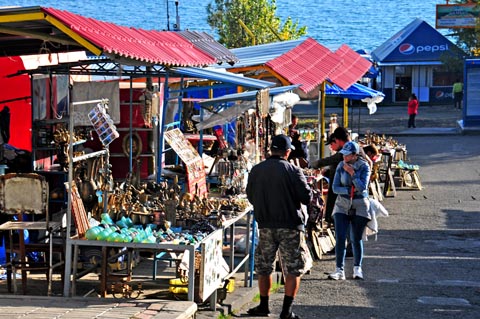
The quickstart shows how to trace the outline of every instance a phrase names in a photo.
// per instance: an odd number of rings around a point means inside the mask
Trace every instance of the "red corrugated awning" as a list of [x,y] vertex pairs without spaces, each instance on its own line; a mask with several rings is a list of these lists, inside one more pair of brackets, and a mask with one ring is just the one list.
[[41,8],[42,11],[59,21],[69,29],[81,37],[102,50],[102,53],[112,58],[125,58],[149,64],[158,64],[174,66],[202,66],[214,64],[217,62],[215,58],[194,46],[195,45],[173,31],[161,31],[137,29],[121,26],[111,23],[84,17],[70,12],[51,8]]
[[339,58],[334,53],[311,38],[308,38],[295,48],[276,58],[267,62],[266,65],[278,74],[286,79],[293,84],[301,84],[300,89],[305,92],[310,92],[329,77],[329,76],[341,62]]
[[306,40],[293,49],[266,63],[272,70],[293,84],[301,84],[300,89],[307,93],[319,86],[323,81],[328,80],[336,84],[343,89],[346,89],[361,78],[370,69],[371,63],[346,45],[342,46],[334,53],[311,38],[307,38]]
[[334,83],[340,87],[345,90],[358,81],[369,70],[371,66],[371,62],[364,58],[359,54],[353,50],[348,46],[344,44],[340,48],[335,51],[335,54],[341,59],[341,63],[340,67],[336,68],[333,73],[328,78]]

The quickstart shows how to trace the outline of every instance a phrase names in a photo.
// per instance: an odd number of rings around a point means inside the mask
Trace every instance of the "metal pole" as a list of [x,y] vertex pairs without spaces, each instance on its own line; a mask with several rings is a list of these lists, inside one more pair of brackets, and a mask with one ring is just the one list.
[[68,181],[68,188],[69,188],[67,204],[66,223],[66,241],[65,262],[64,283],[64,287],[63,296],[68,298],[70,294],[71,274],[72,248],[70,235],[71,231],[71,222],[72,218],[71,213],[72,205],[71,196],[73,180],[73,143],[74,121],[74,106],[79,105],[91,104],[98,103],[104,103],[108,102],[108,99],[101,99],[97,100],[94,100],[78,102],[74,102],[70,103],[69,108],[69,148]]
[[[248,214],[251,214],[252,219],[251,220],[251,243],[250,250],[249,255],[250,253],[249,266],[249,271],[250,269],[248,287],[253,287],[254,271],[255,265],[254,258],[256,246],[256,238],[257,226],[256,221],[254,217],[254,212],[252,211]],[[250,217],[249,220],[250,222]]]
[[157,182],[160,182],[162,173],[163,158],[163,154],[165,146],[164,140],[165,126],[166,117],[169,98],[169,90],[168,88],[169,84],[168,82],[169,78],[169,74],[167,71],[165,76],[164,91],[164,100],[161,112],[161,118],[159,122],[158,129],[159,130],[158,135],[158,140],[157,163],[157,174],[156,178]]
[[321,93],[319,90],[319,94],[317,106],[317,130],[318,134],[317,139],[317,155],[318,159],[321,159],[322,157],[320,151],[321,153],[321,144],[323,140],[323,135],[321,121],[321,100],[322,98]]
[[178,13],[179,3],[179,1],[177,0],[175,1],[176,13],[176,22],[174,26],[174,31],[180,31],[180,17]]
[[133,131],[132,121],[133,115],[133,101],[132,103],[133,97],[133,80],[131,76],[130,78],[130,93],[129,114],[129,174],[131,175],[133,171],[133,147],[132,143],[133,143],[132,139]]
[[68,199],[67,203],[66,224],[66,241],[65,264],[64,285],[64,289],[63,293],[64,297],[68,297],[70,293],[71,269],[71,264],[72,248],[70,243],[71,225],[71,216],[72,200],[71,198],[73,174],[73,124],[74,126],[73,116],[75,103],[71,103],[69,109],[69,148],[68,179]]
[[324,122],[325,117],[326,97],[326,81],[324,81],[321,85],[321,89],[319,93],[319,97],[321,95],[320,105],[321,107],[320,117],[319,121],[321,130],[320,139],[321,139],[319,147],[320,152],[319,153],[319,158],[323,158],[324,152],[324,141],[326,140],[325,131],[325,120]]
[[167,31],[170,31],[170,23],[169,8],[169,0],[164,0],[166,1],[166,5],[167,19]]

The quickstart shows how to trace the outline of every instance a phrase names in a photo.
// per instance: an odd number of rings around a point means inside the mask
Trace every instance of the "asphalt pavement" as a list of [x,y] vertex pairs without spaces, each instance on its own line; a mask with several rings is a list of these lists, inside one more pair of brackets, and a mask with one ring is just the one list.
[[[365,243],[365,257],[363,263],[365,280],[352,280],[352,259],[348,258],[346,264],[347,281],[333,281],[328,279],[326,273],[333,271],[335,267],[334,256],[328,256],[315,264],[311,274],[304,277],[293,309],[303,319],[326,318],[358,319],[385,318],[415,318],[419,319],[462,318],[480,318],[480,211],[480,178],[478,136],[466,135],[444,135],[440,136],[410,136],[398,137],[399,142],[406,144],[410,163],[419,165],[423,190],[399,190],[395,197],[386,198],[383,203],[389,212],[389,218],[379,218],[379,232],[376,240],[370,240]],[[282,291],[271,296],[272,317],[278,317],[283,299]],[[240,315],[245,314],[247,309],[256,303],[250,302],[236,312]]]
[[[395,197],[387,197],[381,202],[389,212],[389,217],[379,219],[379,232],[376,240],[371,239],[365,243],[365,255],[363,263],[365,280],[352,280],[352,258],[347,258],[346,269],[347,281],[330,281],[326,275],[335,269],[334,255],[326,255],[314,264],[311,274],[304,276],[293,309],[302,319],[335,318],[349,319],[414,318],[422,319],[465,318],[480,319],[480,202],[480,148],[478,144],[478,128],[462,129],[458,122],[461,118],[461,111],[445,105],[421,107],[417,119],[417,128],[407,129],[406,106],[395,106],[379,107],[376,114],[368,115],[368,110],[360,110],[360,135],[371,132],[392,137],[406,146],[408,163],[420,166],[419,174],[423,190],[405,189],[397,190]],[[219,309],[233,313],[232,317],[249,317],[245,314],[249,308],[257,305],[259,301],[252,301],[255,294],[251,292],[239,294],[237,303],[233,297],[227,300],[228,307]],[[270,296],[271,317],[278,318],[282,307],[283,289]],[[196,313],[199,319],[218,318],[220,313],[203,310]],[[250,301],[240,306],[245,299]]]
[[[418,165],[423,190],[398,190],[395,197],[388,197],[382,202],[389,212],[389,217],[379,219],[379,233],[376,240],[371,239],[365,243],[365,256],[363,265],[365,280],[351,280],[352,259],[347,259],[347,280],[339,282],[328,280],[326,273],[334,269],[334,255],[326,255],[314,264],[311,274],[305,276],[294,304],[294,311],[303,318],[353,318],[357,319],[388,318],[480,318],[480,204],[480,149],[478,142],[477,130],[462,130],[457,122],[461,119],[461,112],[449,106],[428,106],[420,108],[416,129],[407,129],[406,106],[378,107],[377,113],[368,116],[368,110],[359,109],[360,115],[356,117],[354,109],[350,116],[352,127],[355,131],[355,118],[359,118],[360,136],[368,131],[391,136],[407,147],[409,163]],[[217,318],[228,315],[232,317],[244,317],[248,308],[257,304],[252,300],[257,293],[256,288],[246,288],[238,286],[213,312],[209,307],[188,302],[147,299],[129,300],[91,298],[36,297],[6,294],[0,296],[0,318],[125,318]],[[273,318],[278,318],[283,300],[283,289],[272,295],[270,305]]]

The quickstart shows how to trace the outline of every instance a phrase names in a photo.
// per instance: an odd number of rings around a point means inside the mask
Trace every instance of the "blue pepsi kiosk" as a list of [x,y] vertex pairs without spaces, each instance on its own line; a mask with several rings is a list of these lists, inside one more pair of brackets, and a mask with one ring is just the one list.
[[460,124],[463,128],[467,129],[470,127],[480,127],[480,58],[465,58],[464,79],[464,97],[463,118]]

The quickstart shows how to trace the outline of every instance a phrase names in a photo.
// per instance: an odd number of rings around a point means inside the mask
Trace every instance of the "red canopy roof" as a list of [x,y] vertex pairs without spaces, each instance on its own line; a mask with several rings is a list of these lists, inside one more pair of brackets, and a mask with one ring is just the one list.
[[347,89],[364,75],[369,70],[371,63],[346,45],[341,47],[334,53],[311,38],[307,38],[306,40],[293,49],[266,63],[272,70],[293,84],[301,84],[300,89],[307,93],[313,90],[324,81],[328,79],[343,89]]
[[102,50],[104,54],[112,58],[125,58],[135,60],[149,64],[159,64],[175,66],[202,66],[215,64],[218,61],[213,56],[197,48],[194,44],[175,32],[171,31],[160,31],[139,29],[126,27],[85,17],[66,11],[50,8],[43,8],[42,6],[41,10],[59,21],[81,37]]
[[333,73],[329,77],[331,81],[340,87],[345,90],[355,83],[369,70],[371,66],[371,62],[364,58],[359,54],[346,45],[345,44],[335,51],[336,55],[341,58],[341,63],[340,67],[337,67]]

